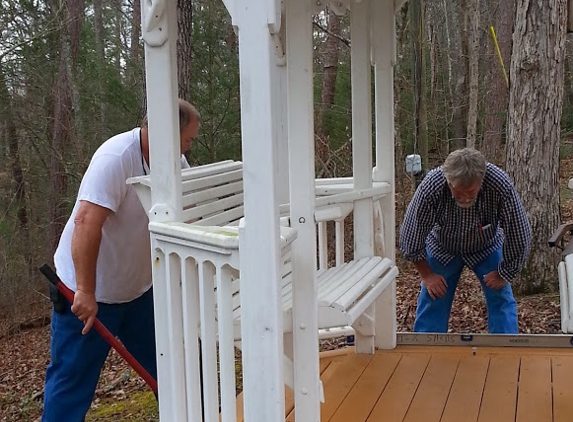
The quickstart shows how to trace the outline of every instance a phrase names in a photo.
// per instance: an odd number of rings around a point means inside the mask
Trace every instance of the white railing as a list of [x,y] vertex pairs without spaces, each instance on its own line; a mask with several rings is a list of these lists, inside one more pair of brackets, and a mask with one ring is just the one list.
[[384,256],[385,249],[383,237],[376,232],[383,232],[383,217],[380,207],[380,201],[390,190],[389,184],[384,182],[375,182],[372,188],[355,191],[353,187],[353,180],[350,176],[345,178],[316,179],[316,186],[317,204],[336,204],[337,206],[318,208],[315,214],[318,227],[318,246],[319,270],[328,268],[329,249],[328,244],[328,222],[334,222],[334,236],[335,266],[340,265],[346,261],[345,252],[345,220],[354,209],[354,201],[371,197],[373,213],[375,234],[374,239],[376,255]]
[[[240,337],[240,308],[238,271],[239,265],[239,244],[238,227],[203,227],[181,223],[150,223],[153,257],[153,269],[157,335],[159,394],[162,419],[175,421],[210,422],[236,422],[235,343]],[[284,228],[280,243],[285,256],[289,248],[296,235],[292,229]]]
[[[232,316],[233,280],[231,268],[238,268],[238,234],[223,235],[203,230],[189,231],[187,225],[151,223],[156,306],[156,313],[159,393],[162,418],[175,421],[219,421],[219,396],[222,422],[232,422],[236,421],[235,388],[235,376],[234,325]],[[165,399],[170,402],[162,406]]]
[[[153,267],[158,353],[158,370],[161,419],[177,421],[209,421],[236,422],[235,346],[241,347],[241,313],[244,308],[259,306],[257,297],[244,298],[239,295],[239,228],[214,224],[237,224],[242,215],[242,204],[235,201],[242,197],[241,163],[226,162],[183,171],[183,215],[194,217],[186,223],[150,223],[154,263]],[[354,190],[352,178],[316,179],[315,221],[318,229],[317,255],[319,274],[329,268],[329,247],[334,249],[334,267],[349,261],[344,252],[345,240],[345,219],[353,212],[355,201],[371,200],[374,223],[375,254],[384,255],[383,219],[380,205],[391,191],[389,183],[375,182],[371,188]],[[290,205],[284,204],[279,207],[281,218],[282,284],[291,282],[290,244],[297,235],[290,227]],[[352,328],[339,323],[333,325],[328,323],[316,334],[318,338],[354,332]],[[135,187],[144,205],[150,203],[151,195],[147,177],[130,180]],[[375,320],[372,312],[367,311],[368,317],[359,319],[356,326],[361,335],[370,335]],[[293,326],[289,316],[298,309],[289,309],[283,324],[283,331],[292,332]],[[284,382],[293,386],[292,360],[289,367],[285,365]],[[283,298],[283,308],[292,295],[292,291]],[[203,209],[209,212],[207,216],[199,215]],[[327,233],[334,226],[334,236]],[[202,362],[198,351],[201,344]],[[328,241],[334,237],[334,244]],[[277,306],[281,308],[280,297]]]

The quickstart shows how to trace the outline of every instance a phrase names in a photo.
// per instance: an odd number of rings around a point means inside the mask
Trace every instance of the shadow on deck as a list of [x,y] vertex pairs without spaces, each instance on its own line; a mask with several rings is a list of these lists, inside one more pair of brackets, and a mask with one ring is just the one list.
[[[320,365],[326,400],[321,407],[321,422],[554,422],[573,422],[573,350],[560,348],[471,347],[425,346],[399,346],[393,350],[378,351],[373,355],[355,355],[351,349],[321,355]],[[292,391],[286,390],[286,421],[295,422],[295,414]],[[242,421],[242,405],[237,420]]]

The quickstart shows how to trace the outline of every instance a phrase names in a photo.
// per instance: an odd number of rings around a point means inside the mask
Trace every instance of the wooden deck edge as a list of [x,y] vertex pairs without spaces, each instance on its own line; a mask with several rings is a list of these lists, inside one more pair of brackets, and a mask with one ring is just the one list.
[[394,349],[378,349],[375,353],[412,353],[435,354],[451,354],[474,355],[520,355],[553,356],[573,356],[573,348],[515,347],[514,347],[468,346],[447,346],[425,345],[399,345]]
[[354,346],[347,346],[349,347],[345,347],[337,349],[325,351],[319,353],[319,359],[346,355],[352,353],[354,353],[355,349]]

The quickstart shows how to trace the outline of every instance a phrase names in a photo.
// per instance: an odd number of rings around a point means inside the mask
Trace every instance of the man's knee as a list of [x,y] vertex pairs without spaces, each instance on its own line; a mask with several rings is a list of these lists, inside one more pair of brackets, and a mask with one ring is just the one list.
[[451,306],[447,298],[432,299],[424,287],[420,293],[414,327],[414,332],[447,332]]

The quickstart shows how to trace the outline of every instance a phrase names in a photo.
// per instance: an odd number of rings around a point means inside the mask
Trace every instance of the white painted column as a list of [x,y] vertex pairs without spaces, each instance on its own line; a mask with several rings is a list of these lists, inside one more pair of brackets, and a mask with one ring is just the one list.
[[277,67],[278,77],[278,91],[275,98],[276,102],[276,115],[275,120],[276,124],[278,144],[277,145],[277,197],[279,204],[284,204],[289,202],[289,164],[288,131],[288,117],[287,94],[287,70],[286,63]]
[[[145,46],[146,79],[152,197],[152,205],[149,214],[150,221],[165,222],[181,220],[180,150],[177,93],[176,45],[177,36],[176,1],[142,0],[142,34]],[[184,369],[180,273],[169,257],[157,250],[157,245],[152,236],[155,321],[156,333],[159,399],[159,411],[161,421],[186,420],[185,382]],[[176,368],[183,368],[179,372]]]
[[[352,96],[352,133],[354,190],[372,187],[372,130],[370,38],[370,0],[353,0],[351,4],[351,74]],[[372,198],[355,201],[354,213],[354,259],[373,255],[374,243]],[[374,353],[374,339],[361,336],[357,331],[356,336],[356,352],[361,353]]]
[[240,73],[245,219],[240,231],[241,301],[242,312],[243,370],[244,413],[246,422],[277,422],[284,419],[283,331],[282,308],[279,304],[280,286],[279,217],[278,213],[276,172],[277,152],[277,130],[275,124],[278,71],[276,64],[275,47],[270,31],[271,26],[278,29],[280,19],[274,1],[245,0],[234,3],[234,22],[238,24]]
[[147,106],[149,133],[152,198],[152,208],[149,213],[150,221],[162,222],[173,221],[180,221],[182,209],[181,204],[181,176],[179,123],[178,119],[176,46],[177,36],[177,0],[142,0],[142,35],[145,47]]
[[277,131],[277,138],[278,142],[277,147],[277,199],[279,204],[285,204],[289,202],[289,165],[288,132],[288,108],[287,99],[288,81],[286,59],[286,15],[281,15],[281,26],[278,36],[274,37],[277,71],[277,89],[273,98],[277,102],[274,109],[275,115],[275,127]]
[[295,404],[297,420],[308,422],[320,422],[320,397],[317,294],[316,277],[316,227],[314,219],[315,194],[313,84],[312,3],[307,0],[292,0],[285,3],[287,18],[288,112],[289,130],[291,226],[297,230],[298,236],[292,247],[293,275],[293,308]]
[[[378,23],[372,27],[373,47],[373,54],[375,65],[375,111],[376,133],[376,165],[373,172],[374,181],[384,181],[390,184],[392,191],[381,200],[382,211],[384,218],[384,248],[386,256],[395,262],[395,223],[395,181],[394,109],[393,80],[393,68],[395,61],[395,16],[393,0],[380,0],[372,3],[372,20]],[[396,344],[396,286],[394,282],[391,288],[387,288],[377,301],[375,305],[376,313],[376,348],[394,348]]]

